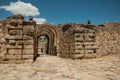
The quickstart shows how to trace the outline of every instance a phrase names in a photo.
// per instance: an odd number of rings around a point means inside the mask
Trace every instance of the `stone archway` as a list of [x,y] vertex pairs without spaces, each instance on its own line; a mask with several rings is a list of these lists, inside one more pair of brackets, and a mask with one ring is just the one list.
[[35,56],[33,57],[37,58],[38,50],[38,40],[39,36],[47,36],[48,37],[48,41],[47,44],[48,42],[47,47],[48,52],[47,50],[48,53],[46,54],[57,56],[57,50],[56,52],[57,48],[57,32],[56,27],[52,26],[54,25],[48,24],[41,24],[43,25],[39,25],[36,27],[35,36],[35,43],[34,47],[35,51],[34,49],[35,53]]

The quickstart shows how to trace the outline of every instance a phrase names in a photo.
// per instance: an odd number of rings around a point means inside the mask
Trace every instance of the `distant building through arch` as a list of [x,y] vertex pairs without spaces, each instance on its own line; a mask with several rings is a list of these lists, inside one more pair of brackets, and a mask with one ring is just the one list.
[[[35,33],[36,39],[35,44],[38,44],[39,38],[39,36],[46,36],[48,40],[47,41],[47,48],[46,46],[47,50],[46,48],[47,52],[46,50],[47,54],[57,56],[57,51],[56,53],[57,49],[56,51],[56,46],[58,46],[57,41],[58,36],[57,33],[58,35],[56,28],[55,29],[54,25],[48,24],[41,24],[43,25],[38,25],[36,28],[36,32]],[[37,55],[38,53],[38,45],[36,45],[35,51],[37,52],[35,54]],[[37,56],[36,56],[36,57],[37,57]]]

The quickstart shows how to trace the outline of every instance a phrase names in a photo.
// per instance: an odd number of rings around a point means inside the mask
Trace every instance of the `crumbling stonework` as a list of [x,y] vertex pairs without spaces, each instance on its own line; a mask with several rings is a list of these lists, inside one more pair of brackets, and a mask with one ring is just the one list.
[[[41,52],[41,48],[44,48],[44,54],[45,53],[49,55],[59,56],[65,58],[79,59],[88,58],[92,58],[101,56],[120,52],[120,23],[107,23],[100,25],[97,26],[89,24],[75,24],[77,23],[63,24],[57,25],[45,24],[39,25],[41,24],[37,24],[36,25],[31,16],[29,21],[25,21],[23,16],[19,14],[17,15],[11,16],[6,19],[8,20],[4,20],[0,21],[0,62],[4,62],[5,63],[10,62],[14,63],[25,62],[34,62],[39,55],[40,50]],[[40,45],[39,43],[39,39],[37,39],[41,36],[47,36],[47,41],[40,42]],[[46,44],[45,47],[43,46],[41,46],[45,44]]]
[[89,58],[96,57],[95,55],[96,51],[95,38],[95,34],[94,27],[96,27],[92,25],[76,24],[65,24],[67,25],[62,25],[62,29],[61,27],[63,33],[61,35],[60,42],[61,46],[60,44],[61,50],[60,49],[61,53],[61,56],[64,57],[76,59]]
[[70,27],[72,26],[68,24],[64,25],[60,25],[61,33],[59,34],[60,36],[60,42],[59,40],[60,44],[59,42],[60,46],[60,52],[59,56],[61,57],[68,58],[74,58],[75,55],[74,54],[75,47],[74,46],[74,33],[75,32],[71,31]]
[[[32,63],[33,59],[34,47],[33,48],[34,40],[34,29],[35,22],[31,21],[25,21],[23,20],[23,16],[21,15],[14,15],[16,16],[11,16],[6,19],[8,20],[2,21],[5,23],[2,23],[1,27],[1,31],[3,31],[5,32],[0,32],[3,33],[1,37],[1,40],[0,41],[3,41],[0,43],[1,47],[1,54],[0,52],[1,56],[2,61],[1,59],[1,61],[5,62],[16,63],[27,62],[31,61]],[[29,29],[33,28],[32,30]],[[4,31],[5,29],[6,31]]]
[[98,55],[105,55],[109,54],[120,53],[120,23],[104,23],[106,24],[97,26],[95,30],[96,34],[96,38],[97,52]]

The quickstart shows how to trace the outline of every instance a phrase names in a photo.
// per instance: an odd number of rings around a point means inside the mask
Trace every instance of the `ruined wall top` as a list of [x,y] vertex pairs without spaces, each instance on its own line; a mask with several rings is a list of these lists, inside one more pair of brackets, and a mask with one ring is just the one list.
[[108,22],[103,24],[106,26],[107,27],[120,27],[120,22]]
[[82,24],[72,23],[68,23],[66,24],[62,24],[58,25],[59,29],[60,27],[63,33],[67,33],[68,31],[73,32],[79,32],[84,31],[85,27],[87,31],[88,28],[90,30],[91,28],[91,30],[95,28],[93,27],[97,27],[95,25],[87,24]]
[[11,20],[12,19],[19,19],[23,20],[24,18],[25,17],[20,14],[16,14],[18,15],[15,15],[7,17],[7,19]]

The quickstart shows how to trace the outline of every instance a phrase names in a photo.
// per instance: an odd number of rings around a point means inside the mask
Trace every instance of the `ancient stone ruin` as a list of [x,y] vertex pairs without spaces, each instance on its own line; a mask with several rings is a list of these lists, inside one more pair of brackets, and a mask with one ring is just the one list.
[[0,63],[15,63],[32,62],[42,55],[49,55],[58,56],[64,58],[80,59],[93,58],[105,55],[111,54],[120,53],[120,23],[110,22],[112,23],[105,23],[97,26],[89,24],[81,24],[71,23],[55,25],[49,24],[36,24],[36,22],[30,17],[29,21],[24,20],[24,16],[23,16],[19,14],[17,15],[10,16],[5,20],[1,20],[0,23]]

